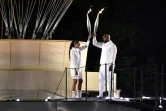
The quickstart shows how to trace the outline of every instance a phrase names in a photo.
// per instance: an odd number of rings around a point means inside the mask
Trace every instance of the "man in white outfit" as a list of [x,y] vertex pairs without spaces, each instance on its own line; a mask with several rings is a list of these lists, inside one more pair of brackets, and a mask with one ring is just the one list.
[[[93,45],[97,47],[102,49],[100,61],[100,66],[101,64],[99,72],[99,96],[96,97],[103,97],[104,86],[105,82],[105,74],[107,74],[107,85],[108,97],[107,95],[106,99],[110,99],[111,90],[113,90],[109,88],[111,88],[111,71],[115,72],[114,71],[115,65],[115,61],[117,52],[117,48],[115,44],[110,40],[110,36],[109,34],[105,34],[103,37],[103,41],[105,42],[97,42],[96,38],[96,34],[94,34],[93,37]],[[105,68],[105,64],[107,64],[106,66]]]
[[[73,79],[72,94],[72,98],[77,98],[75,97],[79,98],[82,97],[82,91],[81,93],[82,83],[83,82],[82,78],[81,57],[81,51],[82,51],[88,47],[90,42],[91,35],[89,35],[88,38],[87,42],[84,46],[80,47],[80,45],[79,41],[73,41],[75,42],[71,43],[70,50],[70,68],[71,68],[70,70],[72,79]],[[76,94],[76,87],[78,81],[78,89]]]

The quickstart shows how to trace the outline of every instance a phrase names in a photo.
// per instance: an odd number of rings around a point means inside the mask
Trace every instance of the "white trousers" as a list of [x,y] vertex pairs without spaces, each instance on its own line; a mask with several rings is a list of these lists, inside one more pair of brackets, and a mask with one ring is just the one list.
[[101,67],[100,65],[99,76],[99,96],[103,97],[101,96],[103,96],[103,92],[105,87],[105,78],[106,80],[105,75],[107,75],[107,86],[108,96],[110,96],[111,90],[110,91],[111,85],[111,71],[109,71],[109,69],[110,65],[105,65],[107,66],[103,65]]

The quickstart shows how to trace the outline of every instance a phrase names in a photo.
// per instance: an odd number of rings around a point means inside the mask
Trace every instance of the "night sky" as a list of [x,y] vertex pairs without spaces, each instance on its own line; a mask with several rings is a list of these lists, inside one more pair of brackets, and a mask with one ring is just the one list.
[[[164,44],[166,43],[164,28],[165,12],[164,13],[165,7],[165,1],[163,0],[154,1],[148,0],[97,0],[99,1],[93,0],[75,0],[67,12],[59,25],[57,30],[54,35],[54,39],[75,40],[86,41],[88,33],[86,26],[86,14],[90,6],[92,6],[92,12],[89,16],[91,21],[93,31],[93,28],[97,13],[100,9],[104,7],[108,7],[100,17],[99,28],[98,27],[97,37],[98,41],[102,41],[102,37],[104,33],[109,33],[113,42],[117,45],[118,51],[117,59],[116,61],[116,65],[121,66],[136,66],[156,64],[165,64],[166,62],[165,55],[166,49]],[[89,48],[88,53],[87,65],[91,66],[92,65],[99,65],[100,54],[101,50],[95,47],[91,44]],[[94,70],[91,68],[88,70]]]

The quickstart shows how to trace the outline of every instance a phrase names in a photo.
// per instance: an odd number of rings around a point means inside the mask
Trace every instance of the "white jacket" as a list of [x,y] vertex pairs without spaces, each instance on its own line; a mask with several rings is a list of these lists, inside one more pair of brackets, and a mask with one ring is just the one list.
[[105,43],[101,42],[97,42],[96,37],[93,37],[93,45],[97,47],[102,49],[101,55],[100,62],[101,65],[106,64],[112,64],[112,62],[115,66],[115,61],[117,52],[117,48],[115,44],[110,40],[109,42]]
[[77,68],[77,69],[81,67],[81,51],[85,49],[89,46],[90,41],[87,41],[86,45],[83,46],[79,48],[75,48],[73,47],[70,51],[70,68]]

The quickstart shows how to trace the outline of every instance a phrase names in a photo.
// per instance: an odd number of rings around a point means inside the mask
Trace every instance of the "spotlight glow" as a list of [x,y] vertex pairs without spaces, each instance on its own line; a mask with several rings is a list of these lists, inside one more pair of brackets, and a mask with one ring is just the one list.
[[159,108],[163,108],[162,105],[159,105]]
[[145,99],[147,97],[143,96],[142,99]]
[[15,100],[18,101],[20,101],[20,99]]
[[120,97],[121,100],[123,100],[123,97]]
[[151,97],[149,97],[143,96],[142,99],[151,99]]
[[51,99],[51,97],[47,97],[47,99]]

